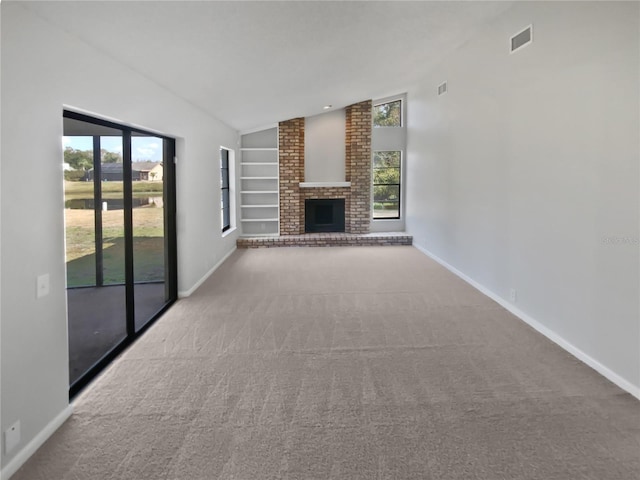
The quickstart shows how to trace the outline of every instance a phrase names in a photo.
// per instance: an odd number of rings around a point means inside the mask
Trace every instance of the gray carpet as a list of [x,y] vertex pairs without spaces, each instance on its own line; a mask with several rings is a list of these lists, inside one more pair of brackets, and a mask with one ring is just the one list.
[[149,480],[360,479],[451,479],[638,480],[640,476],[640,403],[411,247],[336,247],[239,250],[191,297],[180,301],[76,401],[74,415],[15,476],[14,480],[90,480],[113,479]]

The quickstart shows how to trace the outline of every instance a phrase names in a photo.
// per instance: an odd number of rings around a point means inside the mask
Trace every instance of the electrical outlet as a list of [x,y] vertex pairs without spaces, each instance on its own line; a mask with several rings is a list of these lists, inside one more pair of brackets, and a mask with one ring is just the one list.
[[20,425],[20,421],[17,421],[4,432],[5,440],[5,454],[10,453],[20,442],[21,438]]
[[36,290],[37,298],[43,297],[49,294],[50,290],[50,278],[49,274],[44,274],[37,277],[37,288]]
[[511,289],[510,290],[510,301],[514,303],[517,301],[517,290],[513,288]]

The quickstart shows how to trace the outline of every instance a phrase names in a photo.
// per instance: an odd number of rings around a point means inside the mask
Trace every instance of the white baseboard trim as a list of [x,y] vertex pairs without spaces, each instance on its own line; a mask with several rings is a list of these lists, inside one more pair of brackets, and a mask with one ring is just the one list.
[[178,297],[181,298],[189,297],[196,290],[233,254],[237,248],[235,245],[231,251],[230,251],[219,261],[194,285],[189,289],[185,291],[178,291]]
[[21,468],[24,464],[45,442],[72,414],[73,410],[73,405],[69,405],[61,412],[48,424],[28,443],[16,454],[0,472],[0,480],[7,480]]
[[540,333],[584,363],[621,388],[640,400],[640,387],[636,386],[627,380],[623,378],[566,340],[558,334],[513,305],[513,304],[489,290],[425,248],[413,242],[413,246],[426,255],[497,303]]

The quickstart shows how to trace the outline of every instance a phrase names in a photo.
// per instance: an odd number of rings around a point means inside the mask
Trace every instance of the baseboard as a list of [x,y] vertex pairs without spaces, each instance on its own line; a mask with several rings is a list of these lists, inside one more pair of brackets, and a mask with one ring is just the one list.
[[236,250],[236,245],[220,260],[195,284],[189,289],[185,291],[178,291],[178,297],[181,298],[189,297],[196,290],[233,254]]
[[12,458],[5,467],[0,471],[0,480],[7,480],[22,467],[22,466],[45,442],[71,415],[73,411],[72,405],[69,405],[59,414]]
[[566,340],[561,336],[524,312],[508,301],[504,299],[472,279],[425,248],[419,245],[414,242],[413,246],[426,255],[497,303],[550,340],[596,371],[616,385],[640,400],[640,387],[634,385],[611,370]]

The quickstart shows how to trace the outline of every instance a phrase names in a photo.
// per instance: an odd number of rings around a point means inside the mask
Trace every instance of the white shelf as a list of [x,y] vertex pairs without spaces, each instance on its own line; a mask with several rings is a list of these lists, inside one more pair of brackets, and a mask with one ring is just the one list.
[[[244,197],[240,204],[242,235],[256,236],[279,235],[279,192],[278,129],[273,127],[265,130],[260,130],[242,135],[241,140],[240,180],[242,186],[241,195],[252,194],[252,197]],[[248,218],[247,217],[265,216],[270,218]]]

